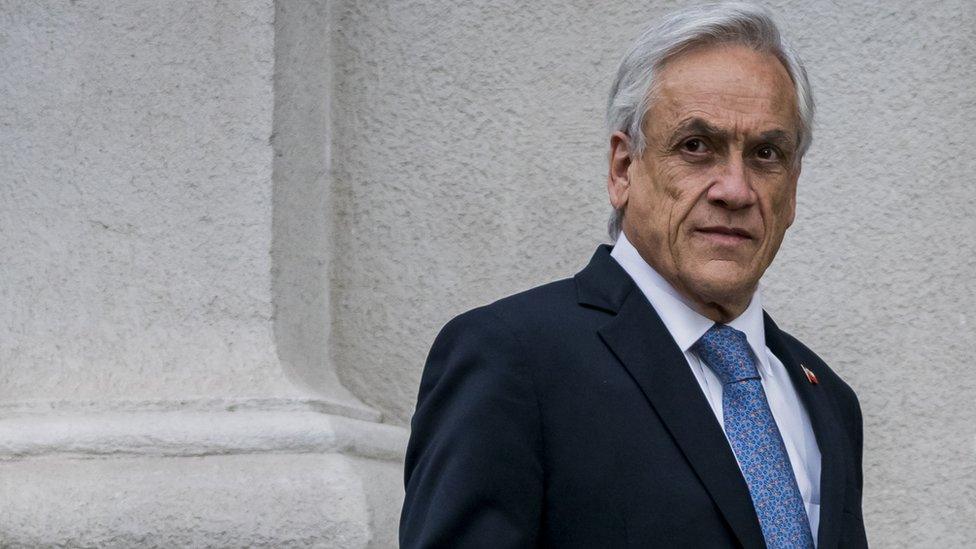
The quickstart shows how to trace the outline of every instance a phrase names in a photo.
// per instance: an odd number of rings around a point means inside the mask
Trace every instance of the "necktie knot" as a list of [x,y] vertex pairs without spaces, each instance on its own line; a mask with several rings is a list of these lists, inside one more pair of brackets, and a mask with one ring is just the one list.
[[715,373],[724,385],[750,379],[759,379],[756,361],[744,333],[729,326],[716,323],[696,342],[695,347],[700,357]]

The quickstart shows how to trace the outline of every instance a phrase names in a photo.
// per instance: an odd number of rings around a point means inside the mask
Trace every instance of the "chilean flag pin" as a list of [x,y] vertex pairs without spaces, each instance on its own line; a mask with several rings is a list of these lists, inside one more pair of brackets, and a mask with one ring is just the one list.
[[815,374],[809,369],[804,365],[801,364],[801,368],[802,368],[808,380],[811,384],[816,385],[819,383],[817,378]]

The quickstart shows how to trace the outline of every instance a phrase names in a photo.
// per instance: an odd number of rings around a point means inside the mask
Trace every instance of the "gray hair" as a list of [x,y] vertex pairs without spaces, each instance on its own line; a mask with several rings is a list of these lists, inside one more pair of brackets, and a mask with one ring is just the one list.
[[[621,62],[609,96],[606,115],[609,134],[620,131],[631,137],[632,154],[639,155],[643,153],[646,143],[643,128],[657,71],[669,60],[692,48],[707,45],[732,43],[745,45],[760,52],[772,54],[780,60],[794,83],[797,103],[799,132],[797,161],[807,151],[812,141],[812,129],[814,106],[811,87],[804,67],[797,54],[781,35],[771,13],[764,8],[748,3],[723,3],[692,7],[672,14],[658,25],[646,27]],[[623,209],[614,209],[608,224],[609,235],[614,242],[621,231]]]

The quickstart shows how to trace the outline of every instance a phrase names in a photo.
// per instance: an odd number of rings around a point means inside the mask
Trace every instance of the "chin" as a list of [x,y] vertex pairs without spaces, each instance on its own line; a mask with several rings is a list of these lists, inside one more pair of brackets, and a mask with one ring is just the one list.
[[714,262],[701,270],[689,285],[707,302],[724,303],[737,302],[751,296],[757,285],[758,279],[752,271],[730,262]]

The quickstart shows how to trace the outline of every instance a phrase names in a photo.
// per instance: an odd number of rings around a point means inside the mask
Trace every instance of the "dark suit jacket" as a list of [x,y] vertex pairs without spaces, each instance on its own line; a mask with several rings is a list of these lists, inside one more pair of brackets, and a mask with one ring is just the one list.
[[[574,278],[555,282],[462,314],[447,324],[434,342],[422,378],[405,465],[406,495],[400,525],[401,547],[556,547],[560,548],[671,547],[764,547],[761,530],[745,483],[726,438],[683,355],[647,299],[609,253],[610,246],[601,246],[587,267]],[[861,511],[862,417],[855,393],[810,350],[765,318],[766,344],[785,366],[808,412],[822,456],[819,548],[866,547]],[[809,383],[800,364],[814,371],[820,383]]]

